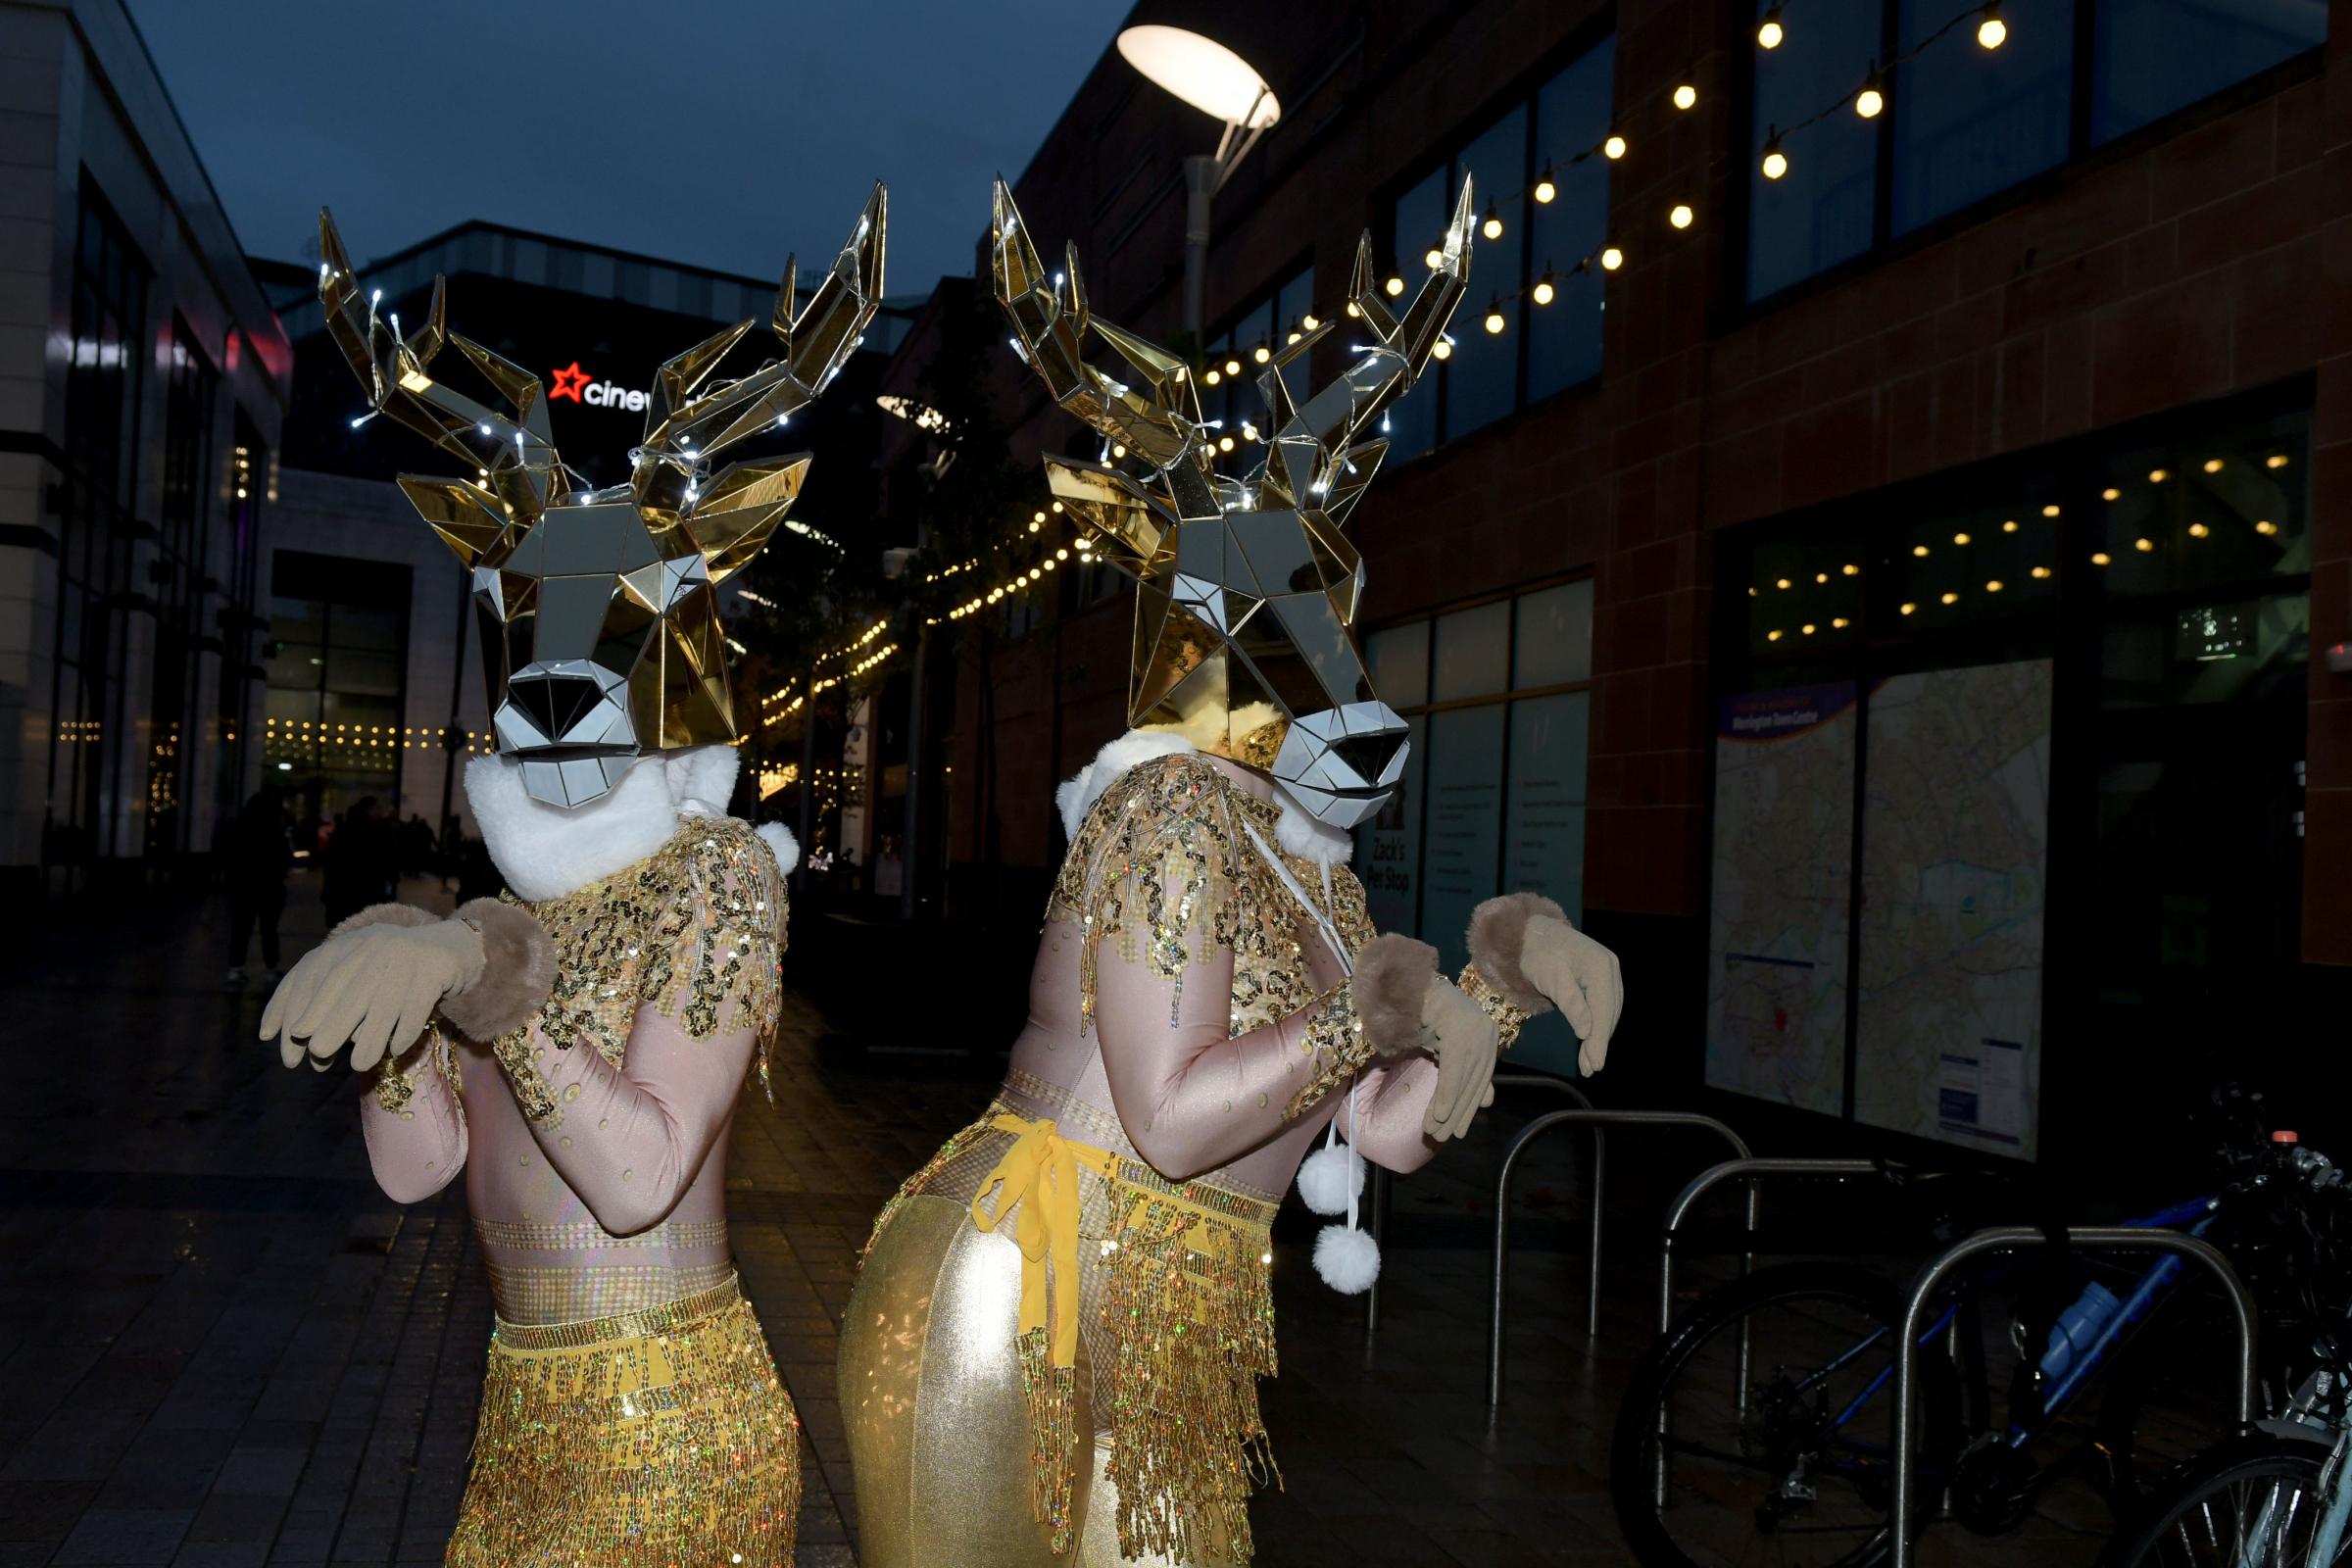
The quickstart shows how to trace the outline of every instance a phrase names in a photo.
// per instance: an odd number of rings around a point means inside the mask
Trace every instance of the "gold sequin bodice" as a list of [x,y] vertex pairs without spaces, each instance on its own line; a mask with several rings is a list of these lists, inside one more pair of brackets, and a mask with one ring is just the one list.
[[1350,957],[1373,936],[1362,886],[1351,870],[1285,854],[1278,845],[1279,808],[1250,795],[1200,755],[1182,754],[1145,762],[1121,774],[1089,811],[1061,863],[1047,915],[1077,921],[1088,939],[1081,964],[1081,1017],[1091,1025],[1098,996],[1094,942],[1115,934],[1122,958],[1143,958],[1160,976],[1181,981],[1188,966],[1225,949],[1235,954],[1229,1039],[1297,1012],[1317,999],[1300,941],[1307,912],[1258,845],[1272,849],[1317,914],[1330,921]]

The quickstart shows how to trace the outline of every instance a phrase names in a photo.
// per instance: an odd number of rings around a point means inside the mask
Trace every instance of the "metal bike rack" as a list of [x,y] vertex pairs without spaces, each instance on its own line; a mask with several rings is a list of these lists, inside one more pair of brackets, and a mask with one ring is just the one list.
[[[1545,1073],[1520,1072],[1496,1072],[1491,1080],[1496,1088],[1539,1088],[1561,1094],[1583,1110],[1594,1108],[1586,1094],[1569,1080]],[[1367,1228],[1377,1243],[1385,1240],[1385,1225],[1391,1200],[1391,1172],[1375,1164],[1371,1170]],[[1378,1275],[1367,1292],[1364,1346],[1368,1365],[1375,1347],[1379,1321],[1379,1280]],[[1596,1252],[1600,1222],[1598,1188],[1601,1130],[1594,1128],[1595,1189],[1592,1197],[1591,1222]]]
[[[2034,1227],[2002,1227],[1980,1231],[1949,1248],[1923,1270],[1909,1292],[1900,1323],[1895,1353],[1894,1403],[1891,1448],[1894,1466],[1887,1568],[1909,1568],[1914,1416],[1918,1345],[1935,1290],[1961,1265],[1984,1253],[2047,1247],[2049,1234]],[[2201,1264],[2222,1288],[2234,1315],[2238,1344],[2238,1414],[2241,1425],[2255,1420],[2258,1405],[2257,1310],[2251,1295],[2226,1256],[2207,1241],[2180,1232],[2128,1227],[2068,1228],[2064,1233],[2070,1247],[2095,1250],[2167,1252]]]
[[[1759,1178],[1777,1176],[1843,1179],[1848,1177],[1879,1174],[1897,1168],[1879,1161],[1852,1158],[1742,1157],[1714,1166],[1692,1178],[1669,1206],[1662,1233],[1658,1297],[1660,1337],[1672,1330],[1674,1250],[1682,1224],[1698,1200],[1715,1186],[1729,1180],[1743,1180],[1748,1184],[1744,1225],[1751,1234],[1757,1229],[1760,1215]],[[1754,1254],[1748,1253],[1742,1257],[1743,1272]]]
[[[1568,1109],[1545,1113],[1527,1124],[1514,1139],[1504,1156],[1496,1183],[1489,1358],[1488,1400],[1490,1413],[1497,1409],[1501,1400],[1510,1191],[1516,1165],[1529,1145],[1557,1126],[1592,1126],[1596,1134],[1594,1178],[1591,1197],[1592,1252],[1589,1267],[1588,1332],[1596,1333],[1600,1265],[1600,1208],[1602,1193],[1603,1152],[1597,1137],[1608,1126],[1673,1126],[1698,1128],[1721,1137],[1742,1161],[1752,1156],[1747,1145],[1727,1125],[1713,1117],[1678,1111]],[[1755,1201],[1751,1192],[1751,1228]]]

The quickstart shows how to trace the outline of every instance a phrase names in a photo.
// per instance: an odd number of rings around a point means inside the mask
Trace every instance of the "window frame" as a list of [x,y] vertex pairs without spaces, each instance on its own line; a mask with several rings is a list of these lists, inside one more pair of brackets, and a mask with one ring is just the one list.
[[[1898,235],[1892,233],[1894,114],[1880,115],[1874,139],[1874,207],[1871,242],[1857,253],[1763,295],[1749,297],[1746,286],[1752,252],[1755,173],[1761,141],[1754,120],[1761,51],[1747,47],[1744,68],[1737,71],[1730,118],[1738,175],[1729,183],[1727,210],[1738,230],[1732,265],[1724,270],[1717,332],[1728,331],[1848,281],[1865,272],[1934,246],[2011,208],[2030,203],[2196,126],[2222,118],[2322,74],[2326,41],[2106,141],[2090,139],[2090,98],[2098,0],[2075,0],[2069,68],[2068,152],[2059,162]],[[1882,59],[1894,50],[1902,0],[1882,0]]]
[[[1446,172],[1446,191],[1440,208],[1446,211],[1459,189],[1454,177],[1462,155],[1500,120],[1516,110],[1524,113],[1524,176],[1530,188],[1541,170],[1540,100],[1545,86],[1591,52],[1618,40],[1615,7],[1604,9],[1423,149],[1398,175],[1376,189],[1374,230],[1380,254],[1389,258],[1389,275],[1413,277],[1396,230],[1396,208],[1400,199],[1441,169]],[[1535,398],[1529,398],[1532,335],[1527,329],[1528,312],[1537,309],[1524,291],[1536,274],[1534,249],[1536,224],[1528,220],[1525,205],[1516,224],[1521,286],[1507,307],[1515,314],[1505,332],[1513,338],[1512,399],[1507,412],[1457,435],[1447,429],[1451,360],[1438,361],[1424,369],[1421,379],[1436,408],[1431,443],[1424,451],[1391,459],[1398,465],[1416,462],[1456,441],[1505,423],[1535,409],[1592,390],[1605,375],[1605,354],[1597,359],[1592,372]],[[1471,289],[1462,306],[1483,318],[1474,264]],[[1617,59],[1612,60],[1609,123],[1617,124]],[[1613,179],[1606,177],[1604,161],[1603,234],[1607,236]],[[1578,150],[1549,149],[1555,165]],[[1484,329],[1476,326],[1451,334],[1459,340]],[[1473,247],[1494,245],[1473,230]]]
[[[1430,627],[1424,651],[1423,702],[1392,709],[1405,721],[1423,720],[1423,745],[1432,715],[1491,706],[1504,710],[1498,767],[1506,795],[1499,808],[1507,824],[1507,792],[1511,755],[1511,709],[1520,702],[1597,690],[1588,649],[1588,673],[1584,680],[1518,686],[1520,612],[1523,601],[1538,594],[1582,581],[1593,581],[1597,608],[1597,570],[1588,566],[1524,581],[1504,588],[1382,620],[1362,630],[1363,639],[1420,623]],[[1509,604],[1510,612],[1504,637],[1507,659],[1505,682],[1500,691],[1434,701],[1427,695],[1436,689],[1437,624],[1446,616],[1498,603]],[[1430,789],[1424,784],[1409,808],[1415,816],[1414,842],[1426,856]],[[1415,864],[1412,930],[1418,934],[1426,917],[1427,879],[1422,865]],[[1500,889],[1506,880],[1509,834],[1498,827],[1494,884]],[[1422,760],[1425,780],[1428,759]]]

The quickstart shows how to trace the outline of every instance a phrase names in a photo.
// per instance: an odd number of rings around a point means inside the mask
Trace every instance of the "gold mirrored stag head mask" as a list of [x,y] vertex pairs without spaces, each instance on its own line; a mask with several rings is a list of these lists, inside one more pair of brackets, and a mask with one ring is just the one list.
[[[1349,829],[1373,816],[1403,775],[1406,723],[1375,695],[1351,631],[1363,585],[1362,560],[1343,529],[1387,451],[1384,438],[1361,439],[1425,368],[1468,283],[1472,192],[1466,178],[1435,270],[1399,318],[1376,286],[1368,235],[1359,245],[1345,318],[1319,324],[1270,357],[1255,379],[1268,409],[1263,461],[1242,478],[1216,472],[1218,432],[1202,423],[1197,389],[1183,361],[1090,313],[1074,246],[1061,270],[1048,274],[1003,181],[996,186],[992,254],[997,292],[1017,332],[1015,347],[1062,408],[1097,429],[1104,443],[1098,462],[1046,457],[1050,489],[1099,539],[1103,556],[1138,581],[1128,722],[1215,735],[1220,753],[1265,770],[1320,820]],[[1311,354],[1326,335],[1343,328],[1356,338],[1342,375],[1317,391],[1302,387]],[[1089,332],[1125,365],[1115,376],[1085,363]]]
[[[379,316],[381,292],[364,292],[330,218],[322,211],[319,290],[328,328],[367,392],[371,410],[413,429],[466,465],[470,478],[400,477],[400,487],[471,575],[498,750],[519,760],[527,793],[554,806],[578,806],[606,794],[641,755],[741,739],[714,588],[760,554],[799,494],[810,456],[711,467],[719,453],[752,436],[776,430],[823,390],[854,351],[881,297],[887,198],[877,184],[853,234],[806,308],[796,313],[797,268],[789,262],[769,324],[782,352],[746,376],[713,380],[713,370],[759,323],[740,321],[663,365],[627,483],[590,488],[557,456],[540,378],[446,327],[444,280],[436,279],[426,321],[403,337],[397,316]],[[451,345],[514,412],[504,416],[436,378],[434,360]]]

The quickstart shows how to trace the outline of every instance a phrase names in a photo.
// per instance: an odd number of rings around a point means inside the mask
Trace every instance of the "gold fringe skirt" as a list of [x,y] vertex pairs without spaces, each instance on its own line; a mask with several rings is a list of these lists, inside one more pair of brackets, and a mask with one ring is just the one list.
[[[1258,1411],[1257,1380],[1276,1371],[1267,1231],[1275,1204],[1202,1182],[1169,1183],[1136,1160],[1076,1141],[999,1102],[911,1178],[880,1214],[844,1328],[840,1375],[868,1559],[887,1568],[955,1561],[962,1568],[1024,1568],[1031,1564],[1244,1564],[1252,1553],[1246,1502],[1254,1487],[1278,1480]],[[1076,1165],[1075,1246],[1023,1247],[1009,1195],[1001,1192],[986,1227],[973,1207],[1030,1133],[1052,1134]],[[1078,1317],[1075,1364],[1063,1364],[1052,1345],[1063,1312]],[[1072,1217],[1066,1199],[1045,1229],[1053,1243]],[[1046,1255],[1075,1252],[1076,1279]],[[1042,1282],[1050,1308],[1038,1323],[1034,1292]],[[1033,1186],[1018,1201],[1026,1209],[1046,1196]]]
[[733,1280],[667,1305],[594,1320],[551,1325],[497,1324],[492,1340],[468,1484],[445,1561],[452,1568],[504,1568],[523,1564],[593,1568],[663,1568],[692,1563],[790,1568],[800,1497],[798,1423],[752,1307]]

